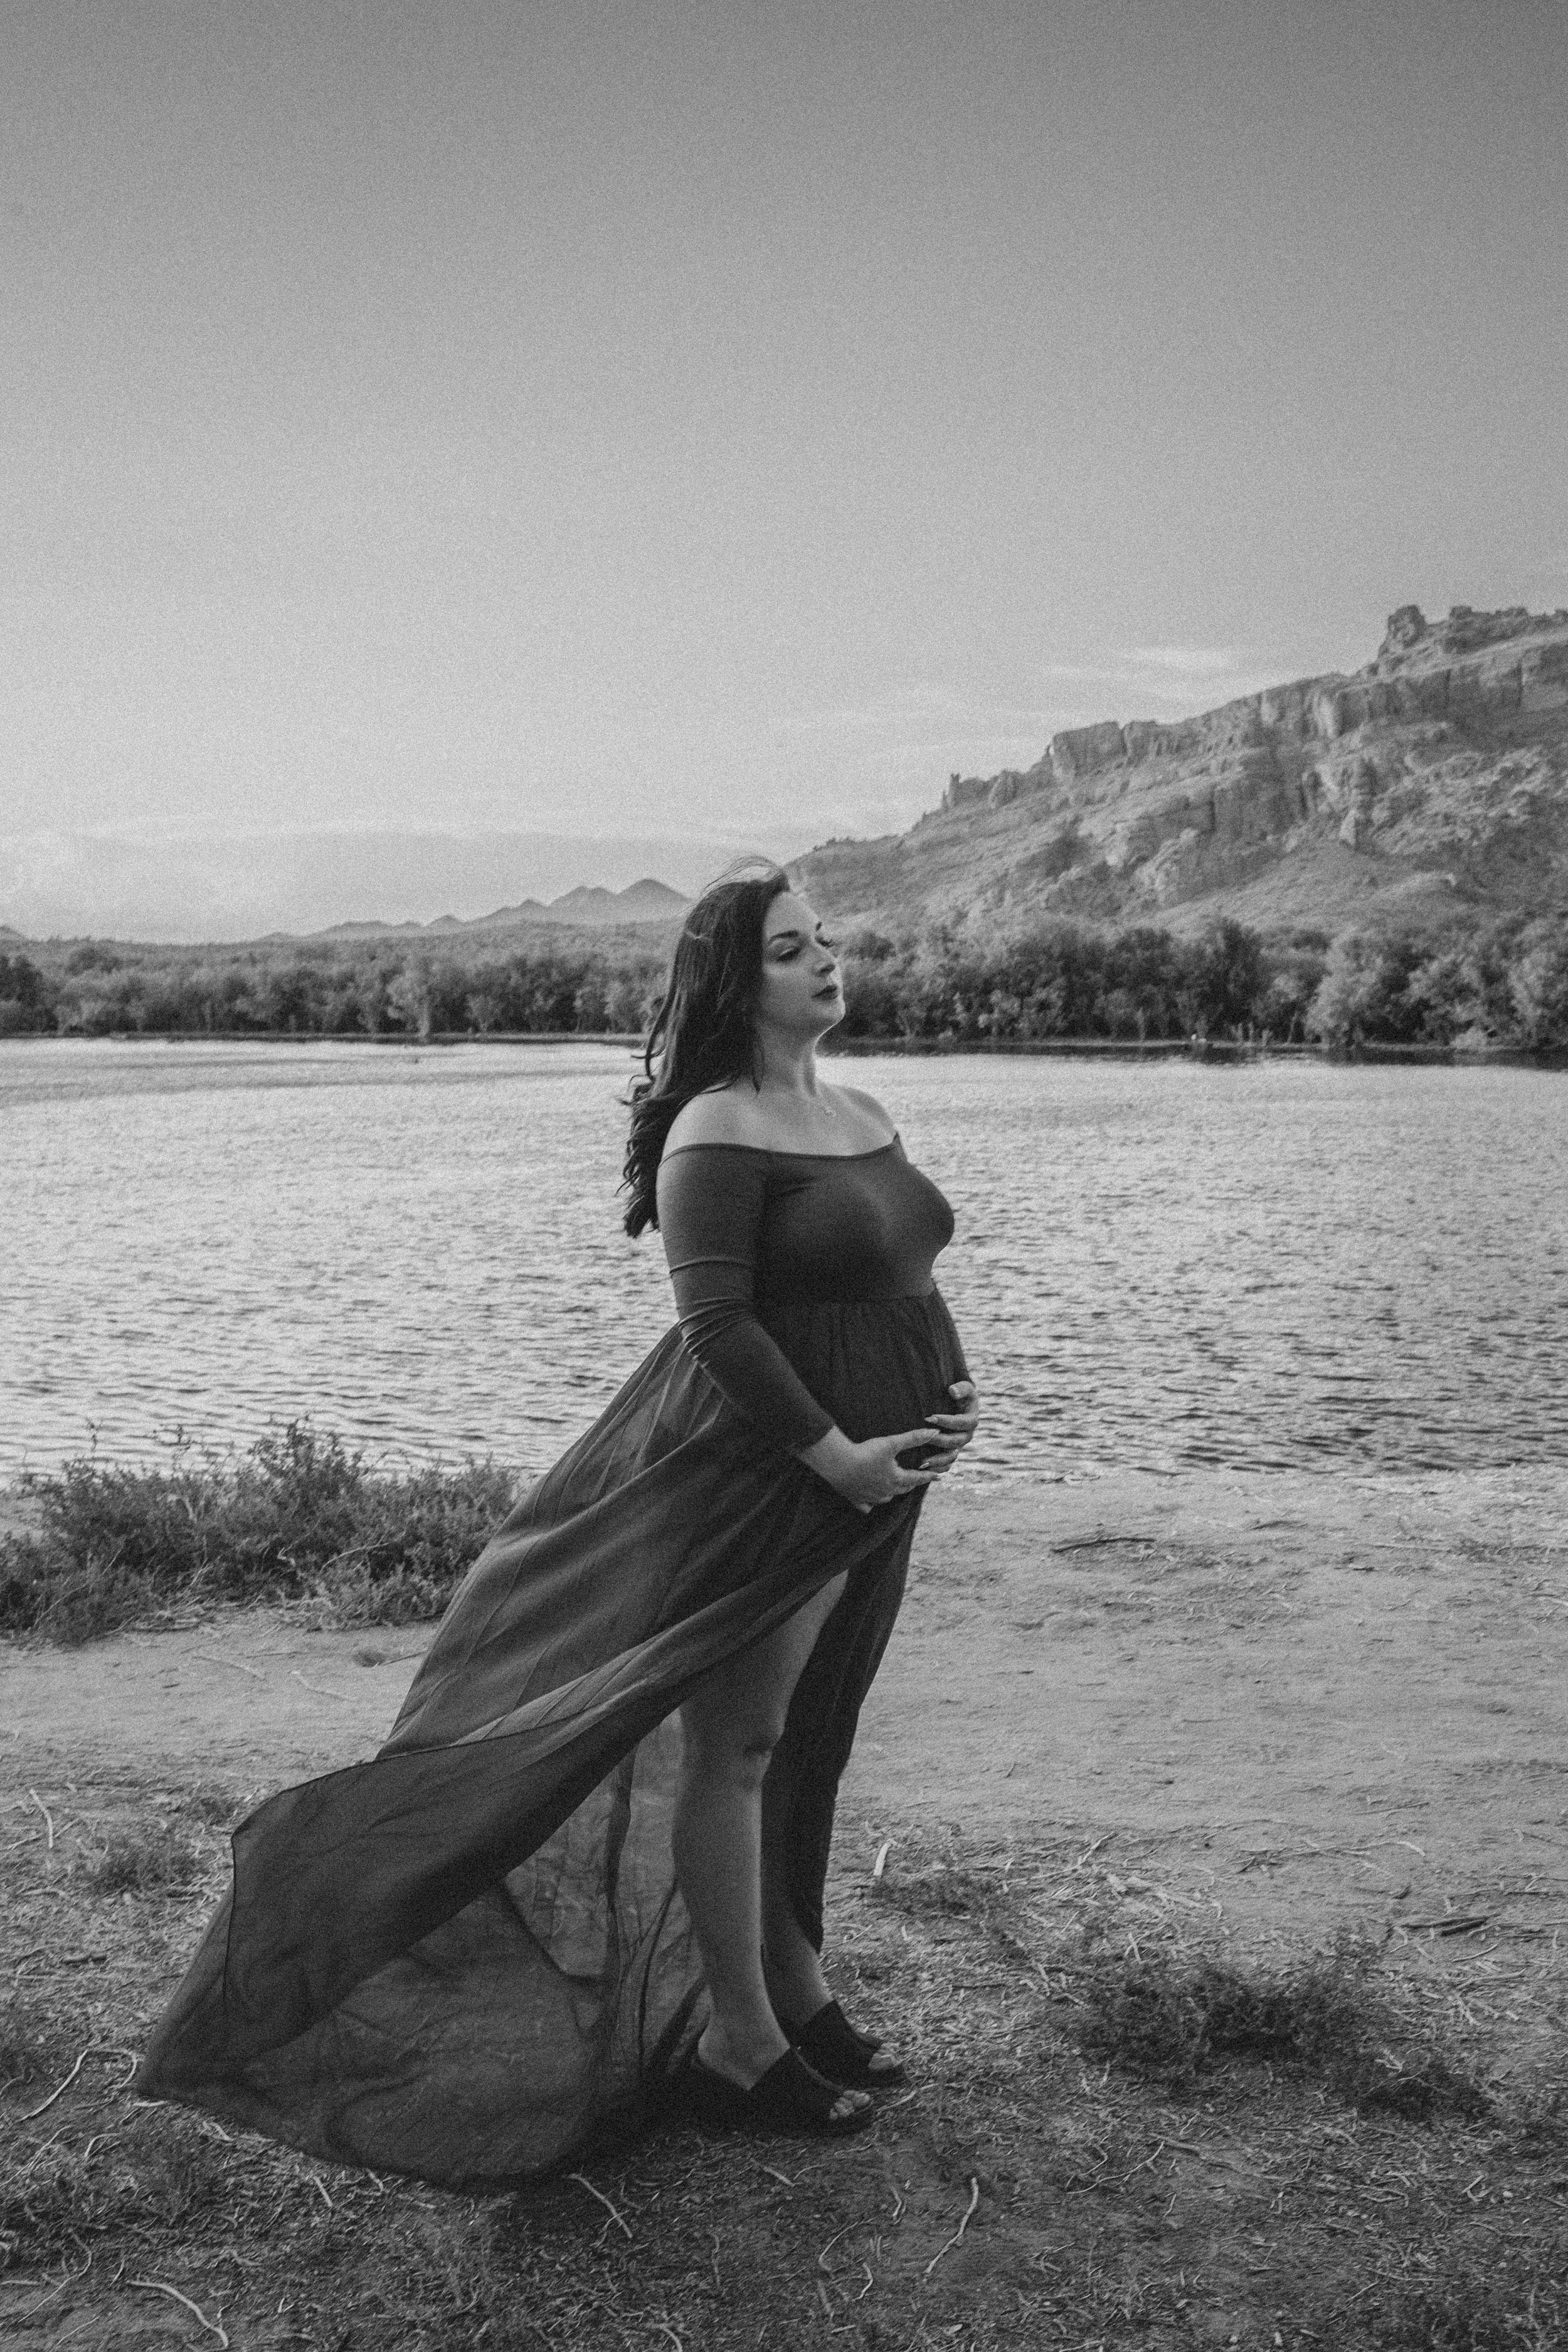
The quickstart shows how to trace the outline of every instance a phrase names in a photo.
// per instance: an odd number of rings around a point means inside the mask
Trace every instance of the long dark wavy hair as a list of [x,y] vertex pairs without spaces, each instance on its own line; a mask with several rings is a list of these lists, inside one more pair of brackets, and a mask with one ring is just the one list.
[[674,950],[667,988],[650,1024],[643,1056],[646,1076],[633,1085],[631,1120],[621,1189],[630,1194],[623,1223],[632,1237],[658,1223],[656,1192],[658,1171],[670,1127],[680,1109],[697,1095],[748,1074],[756,1081],[755,1047],[752,1021],[763,971],[763,925],[766,908],[791,886],[783,869],[772,867],[726,875],[709,886],[689,911]]

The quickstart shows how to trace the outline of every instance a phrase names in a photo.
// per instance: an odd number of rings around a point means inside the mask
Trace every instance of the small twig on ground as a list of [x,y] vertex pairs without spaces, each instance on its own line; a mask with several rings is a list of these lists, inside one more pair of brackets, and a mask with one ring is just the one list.
[[924,2275],[928,2277],[946,2252],[960,2242],[978,2205],[980,2194],[978,2178],[972,2176],[970,2183],[970,2200],[964,2215],[956,2231],[944,2244],[926,2267]]
[[[24,2114],[22,2121],[35,2120],[50,2107],[74,2083],[87,2059],[96,2055],[118,2057],[129,2061],[132,2074],[140,2062],[135,2053],[116,2046],[89,2044],[79,2054],[69,2074],[39,2106]],[[129,2083],[131,2076],[127,2075],[124,2082]]]
[[575,2172],[567,2177],[584,2188],[609,2213],[614,2221],[630,2242],[634,2234],[621,2214],[609,2199],[601,2191],[582,2173]]
[[297,1670],[290,1670],[290,1677],[300,1683],[302,1686],[315,1695],[323,1696],[341,1701],[346,1701],[348,1695],[310,1683]]
[[70,2086],[79,2075],[90,2050],[90,2045],[79,2055],[69,2073],[58,2087],[39,2106],[24,2114],[22,2120],[32,2121],[47,2110]]
[[139,2276],[129,2279],[127,2283],[132,2288],[158,2292],[174,2300],[187,2309],[205,2330],[216,2336],[226,2351],[230,2339],[220,2325],[209,2319],[198,2305],[180,2290],[165,2283]]
[[35,1790],[29,1788],[27,1793],[31,1801],[44,1818],[47,1832],[47,1851],[52,1852],[55,1844],[55,1828],[52,1815]]
[[253,1678],[265,1682],[268,1678],[265,1674],[235,1659],[224,1658],[214,1654],[199,1653],[191,1654],[197,1659],[239,1671]]
[[40,2298],[17,2315],[24,2319],[31,2316],[64,2292],[69,2286],[79,2284],[92,2267],[94,2257],[90,2249],[84,2249],[87,2258],[80,2270],[73,2273],[69,2271]]
[[320,2178],[312,2173],[305,2175],[316,2191],[321,2196],[330,2214],[335,2210],[331,2200]]
[[872,1885],[879,1885],[882,1881],[890,1847],[891,1840],[885,1840],[880,1843],[875,1857],[871,1873]]

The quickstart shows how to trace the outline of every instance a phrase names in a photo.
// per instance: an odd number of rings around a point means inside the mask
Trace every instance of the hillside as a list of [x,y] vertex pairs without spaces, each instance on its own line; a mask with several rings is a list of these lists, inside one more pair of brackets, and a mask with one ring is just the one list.
[[1480,613],[1460,605],[1434,624],[1410,604],[1393,614],[1376,659],[1353,675],[1330,674],[1273,688],[1177,724],[1113,720],[1058,734],[1030,770],[952,781],[941,806],[901,835],[825,844],[792,869],[836,921],[896,929],[936,919],[972,920],[988,935],[1014,934],[1051,917],[1123,926],[1152,922],[1189,934],[1224,915],[1271,934],[1297,928],[1441,928],[1456,915],[1568,910],[1568,611]]

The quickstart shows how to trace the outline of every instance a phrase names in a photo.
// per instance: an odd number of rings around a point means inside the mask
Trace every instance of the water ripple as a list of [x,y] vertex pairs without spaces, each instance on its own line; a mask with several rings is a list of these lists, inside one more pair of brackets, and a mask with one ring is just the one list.
[[[114,1460],[147,1460],[177,1427],[199,1444],[249,1444],[270,1422],[307,1413],[378,1453],[427,1460],[479,1450],[538,1468],[591,1419],[671,1318],[658,1243],[626,1240],[616,1201],[630,1057],[608,1048],[254,1046],[26,1041],[0,1045],[0,1139],[6,1210],[1,1239],[0,1476],[97,1447]],[[1056,1475],[1128,1465],[1444,1469],[1563,1459],[1568,1441],[1561,1334],[1568,1326],[1568,1076],[1523,1070],[1362,1068],[1289,1062],[1243,1066],[894,1057],[855,1065],[954,1204],[960,1230],[939,1274],[986,1396],[985,1433],[971,1458],[995,1473]]]

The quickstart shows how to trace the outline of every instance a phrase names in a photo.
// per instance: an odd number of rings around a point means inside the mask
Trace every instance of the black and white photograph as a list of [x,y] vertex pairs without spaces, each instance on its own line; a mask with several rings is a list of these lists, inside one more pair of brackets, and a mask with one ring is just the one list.
[[1543,0],[0,0],[0,2352],[1565,2352],[1568,2283],[1568,13]]

